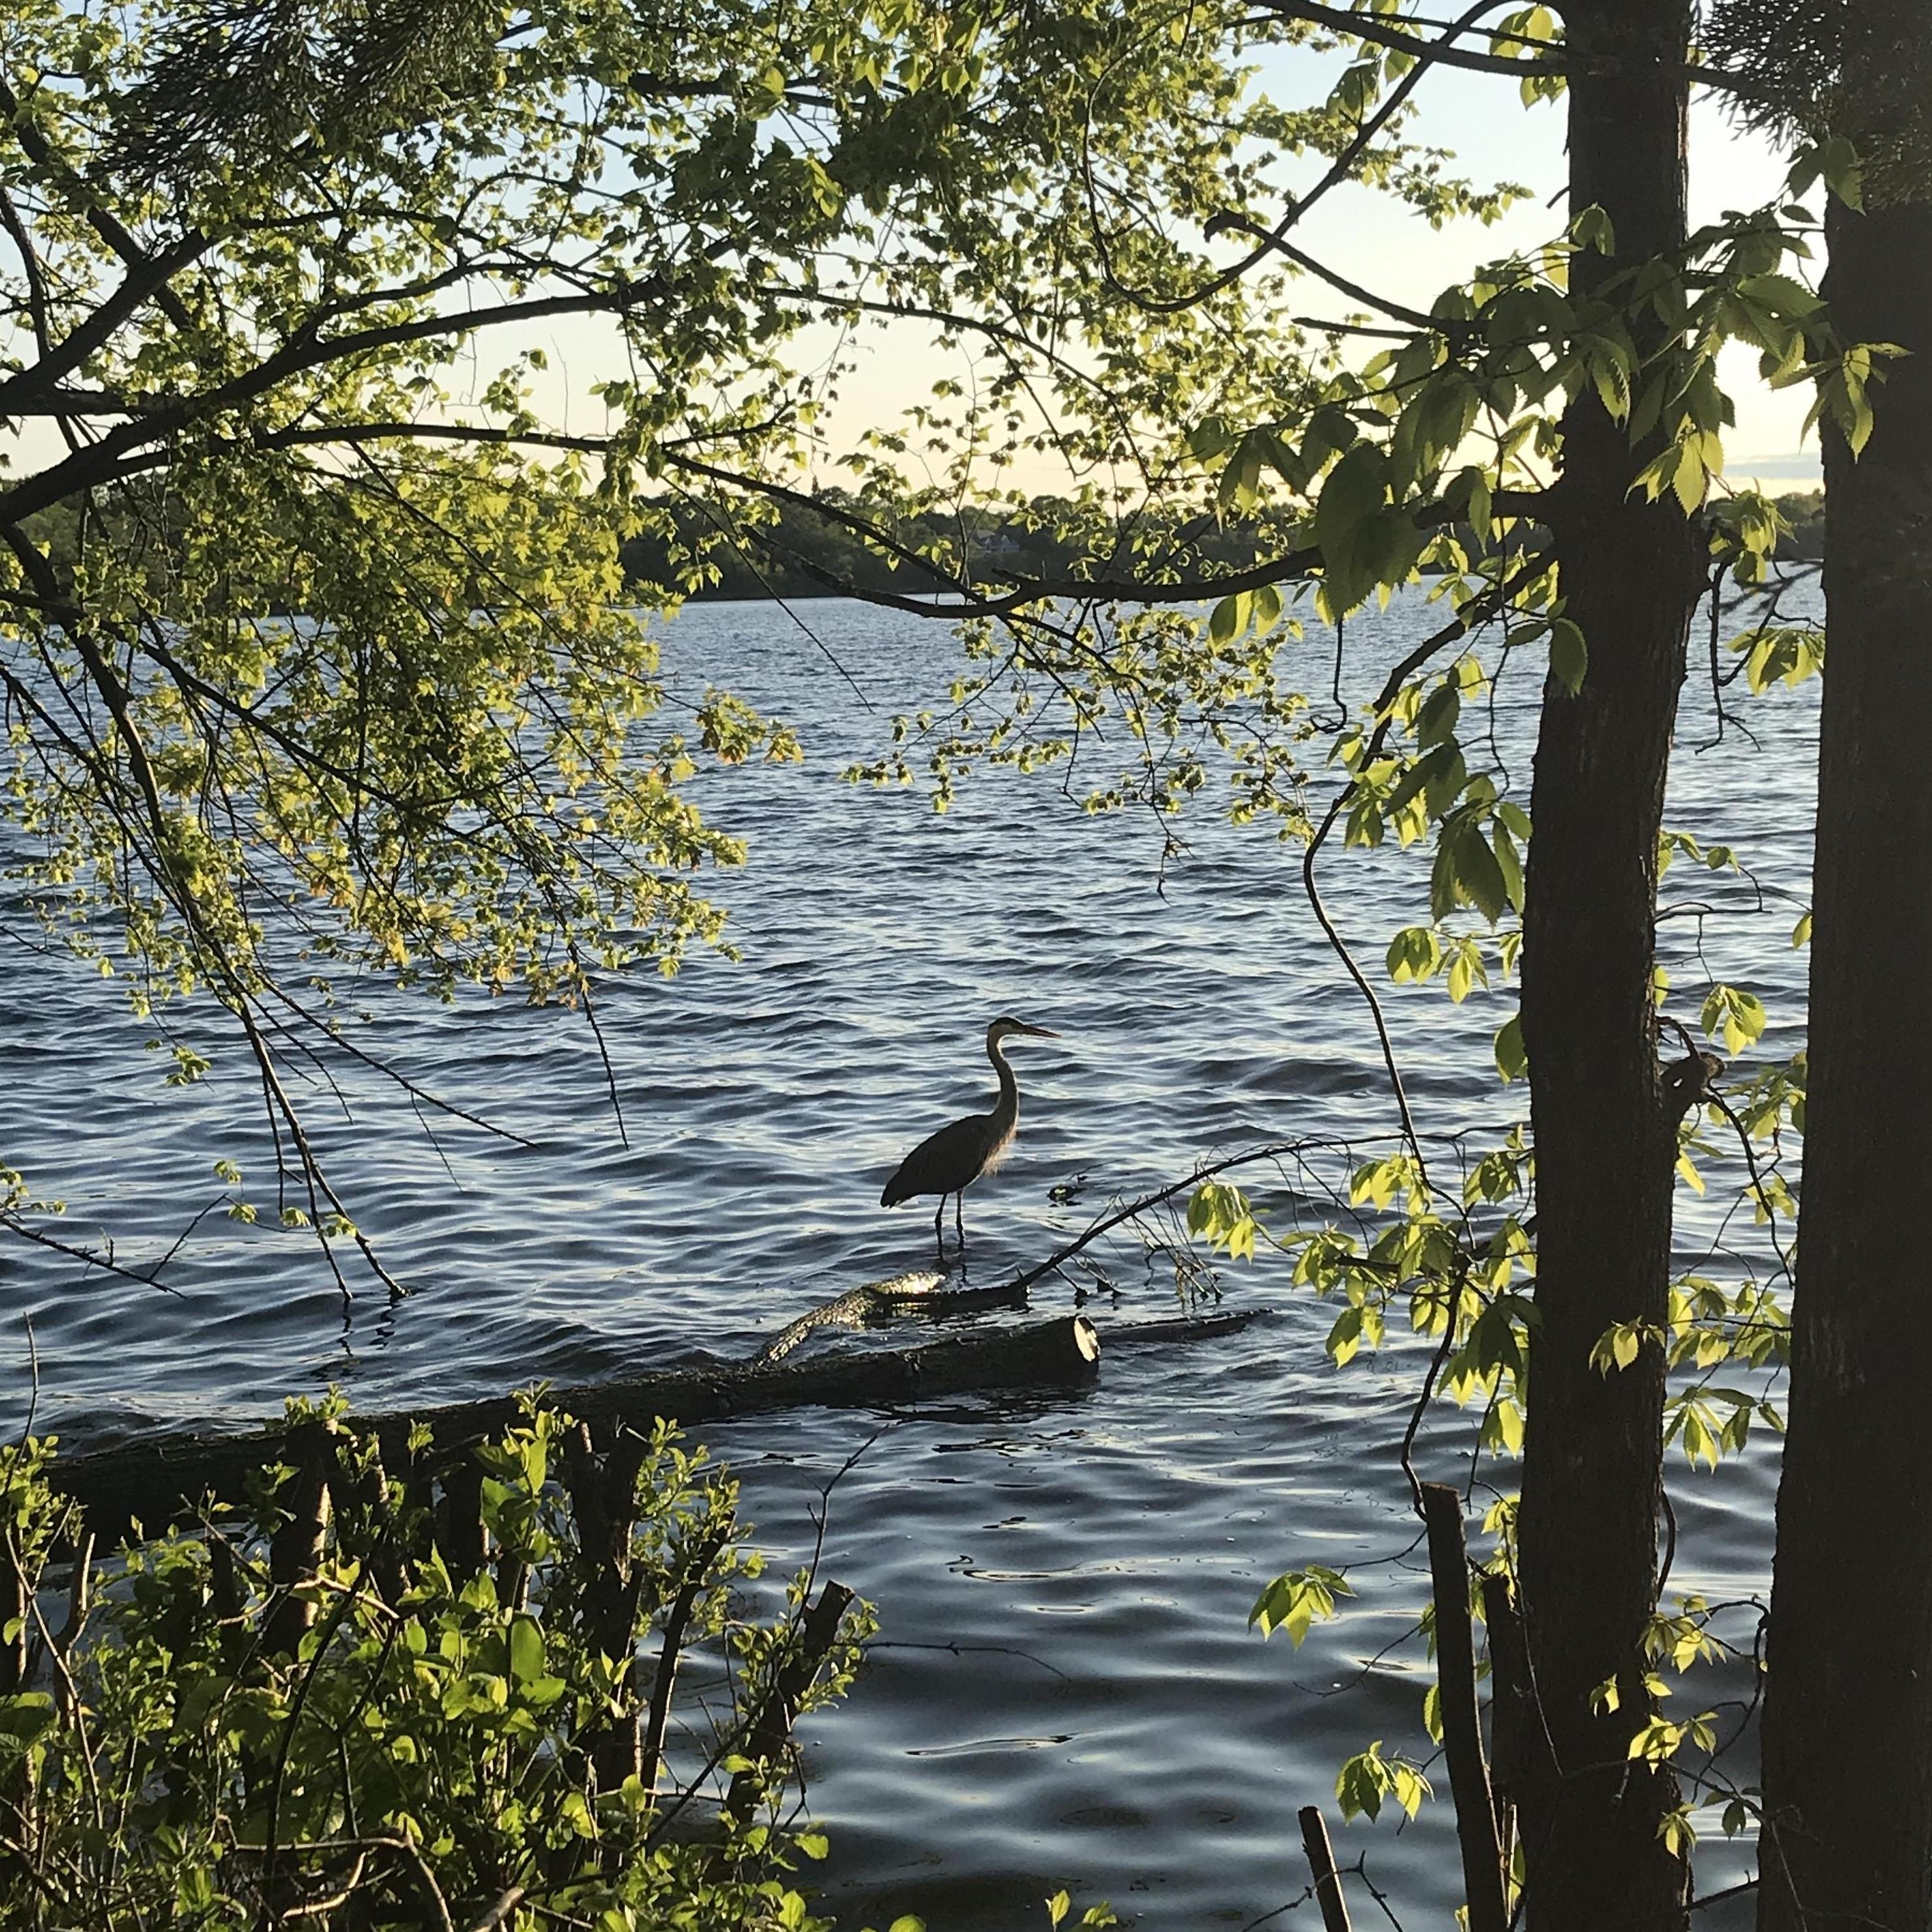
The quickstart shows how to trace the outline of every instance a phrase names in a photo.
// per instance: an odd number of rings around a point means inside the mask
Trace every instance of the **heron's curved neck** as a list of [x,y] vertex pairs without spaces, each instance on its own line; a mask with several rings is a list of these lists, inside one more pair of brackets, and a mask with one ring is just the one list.
[[1018,1095],[1016,1077],[1004,1054],[1002,1042],[996,1040],[988,1040],[987,1054],[998,1076],[999,1094],[994,1111],[994,1118],[1009,1124],[1018,1119]]

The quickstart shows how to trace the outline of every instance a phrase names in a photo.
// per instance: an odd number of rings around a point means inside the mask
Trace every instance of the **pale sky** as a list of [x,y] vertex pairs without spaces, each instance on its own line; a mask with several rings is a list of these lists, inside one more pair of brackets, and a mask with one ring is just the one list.
[[[1514,80],[1448,68],[1430,76],[1418,94],[1424,110],[1406,137],[1454,152],[1449,171],[1480,183],[1512,179],[1536,191],[1492,227],[1469,221],[1436,232],[1389,197],[1363,188],[1345,188],[1331,194],[1296,232],[1297,245],[1375,292],[1425,310],[1442,288],[1467,276],[1480,262],[1535,246],[1562,231],[1564,212],[1546,203],[1563,182],[1564,110],[1560,102],[1523,107]],[[1738,424],[1726,439],[1729,476],[1739,484],[1757,478],[1774,492],[1814,484],[1820,473],[1815,435],[1801,449],[1799,434],[1811,396],[1808,386],[1772,392],[1756,380],[1756,351],[1740,346],[1726,352],[1723,373],[1737,404]],[[1777,194],[1787,166],[1761,138],[1737,130],[1718,102],[1703,94],[1693,107],[1690,159],[1691,220],[1695,226],[1730,210],[1761,206]],[[847,430],[884,424],[925,397],[940,368],[927,332],[904,328],[870,336],[862,376],[844,382],[838,425]],[[1285,52],[1271,90],[1284,102],[1307,98],[1318,85],[1317,60],[1331,68],[1335,57]],[[1338,315],[1350,304],[1308,280],[1310,310]],[[1022,483],[1050,488],[1054,479],[1044,471]]]

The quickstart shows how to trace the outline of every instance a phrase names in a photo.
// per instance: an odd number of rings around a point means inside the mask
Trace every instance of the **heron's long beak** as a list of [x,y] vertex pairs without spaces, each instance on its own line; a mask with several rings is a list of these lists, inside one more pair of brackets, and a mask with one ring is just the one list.
[[1022,1023],[1019,1030],[1025,1034],[1034,1036],[1058,1038],[1062,1036],[1057,1030]]

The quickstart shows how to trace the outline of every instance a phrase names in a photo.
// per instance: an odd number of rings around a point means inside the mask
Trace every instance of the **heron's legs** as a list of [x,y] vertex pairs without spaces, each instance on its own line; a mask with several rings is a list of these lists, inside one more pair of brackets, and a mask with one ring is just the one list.
[[960,1247],[962,1252],[965,1244],[963,1226],[963,1190],[954,1195],[956,1209],[956,1224]]
[[945,1195],[942,1194],[940,1197],[934,1220],[935,1243],[940,1258],[944,1261],[943,1220]]

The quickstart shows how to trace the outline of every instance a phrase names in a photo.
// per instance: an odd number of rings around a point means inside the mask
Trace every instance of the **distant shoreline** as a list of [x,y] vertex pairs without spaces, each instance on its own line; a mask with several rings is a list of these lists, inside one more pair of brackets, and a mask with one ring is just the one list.
[[[630,538],[620,553],[629,584],[645,594],[671,586],[698,554],[719,580],[685,594],[684,603],[789,602],[866,597],[872,593],[944,599],[958,595],[956,586],[929,577],[913,562],[896,566],[863,545],[845,525],[825,514],[789,506],[774,526],[734,530],[693,511],[674,549],[664,535]],[[1096,563],[1109,532],[1052,517],[1057,506],[1042,499],[1028,512],[986,520],[963,533],[922,523],[904,532],[908,540],[944,538],[963,550],[967,566],[992,566],[1006,581],[975,586],[984,595],[1003,595],[1029,578],[1070,582]],[[1293,544],[1293,533],[1282,522],[1178,529],[1166,565],[1200,578],[1208,602],[1214,575],[1240,573]],[[1772,500],[1790,527],[1776,555],[1782,563],[1817,563],[1823,560],[1823,492],[1817,488],[1786,493]],[[849,507],[848,500],[827,492],[828,506]],[[705,537],[717,538],[722,529],[725,540],[701,552]]]

